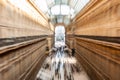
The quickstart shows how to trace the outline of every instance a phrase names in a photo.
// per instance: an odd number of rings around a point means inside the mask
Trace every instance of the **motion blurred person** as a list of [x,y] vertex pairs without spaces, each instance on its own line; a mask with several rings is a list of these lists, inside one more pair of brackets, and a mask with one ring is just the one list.
[[69,48],[65,47],[64,50],[66,54],[67,52],[67,55],[71,56],[71,50]]
[[76,55],[75,54],[75,50],[76,49],[72,48],[72,56]]

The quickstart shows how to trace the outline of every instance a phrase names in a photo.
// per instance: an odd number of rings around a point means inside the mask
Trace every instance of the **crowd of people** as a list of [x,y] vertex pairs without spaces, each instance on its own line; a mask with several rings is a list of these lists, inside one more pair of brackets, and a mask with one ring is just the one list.
[[[75,56],[74,58],[75,54],[75,49],[69,49],[67,45],[61,44],[57,44],[59,45],[55,45],[49,52],[49,55],[45,61],[40,71],[37,76],[37,80],[76,80],[74,75],[77,73],[81,72],[82,68],[80,67],[79,63],[77,63]],[[79,80],[78,78],[77,80]]]
[[62,45],[60,46],[55,46],[51,49],[50,54],[50,55],[55,54],[59,51],[61,54],[66,54],[70,56],[74,56],[75,54],[75,49],[74,48],[70,49],[66,46],[68,45]]

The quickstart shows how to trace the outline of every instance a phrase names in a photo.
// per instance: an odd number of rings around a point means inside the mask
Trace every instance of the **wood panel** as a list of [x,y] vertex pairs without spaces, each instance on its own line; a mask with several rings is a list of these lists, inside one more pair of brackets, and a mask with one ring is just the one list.
[[7,79],[12,80],[34,80],[38,71],[39,70],[41,65],[43,61],[46,56],[45,54],[47,43],[47,39],[45,38],[38,38],[36,39],[27,41],[19,43],[17,43],[14,45],[8,45],[0,48],[0,79],[5,80],[9,80]]
[[[118,0],[91,0],[91,3],[84,8],[75,18],[71,24],[69,26],[69,30],[70,28],[69,32],[70,30],[72,34],[73,33],[77,35],[90,35],[94,36],[92,35],[97,36],[112,36],[116,37],[120,36],[119,29],[120,31],[120,13],[119,15],[120,11],[120,1]],[[71,30],[74,28],[74,31]]]
[[[120,13],[120,0],[91,0],[89,4],[84,7],[77,16],[73,19],[71,23],[68,27],[67,29],[67,33],[68,37],[67,38],[67,42],[69,46],[71,45],[71,41],[69,41],[74,39],[74,47],[76,50],[76,56],[77,58],[81,63],[91,78],[93,80],[120,80]],[[73,36],[71,38],[69,35],[69,34]]]
[[[50,27],[48,20],[49,19],[45,19],[42,15],[39,14],[39,16],[40,20],[35,20],[33,16],[30,15],[30,13],[28,13],[15,6],[9,2],[11,0],[0,0],[0,38],[10,38],[17,37],[28,36],[47,35],[52,35],[53,33],[49,27]],[[32,5],[31,6],[33,9]],[[29,5],[29,2],[28,3]]]
[[[74,47],[76,51],[76,57],[80,63],[81,63],[88,74],[92,80],[119,80],[120,78],[119,73],[120,75],[120,47],[119,43],[116,43],[105,41],[88,38],[83,37],[73,36],[74,37],[70,37],[68,38],[73,38],[75,39],[74,46]],[[70,45],[70,41],[72,39],[67,40],[69,45]]]

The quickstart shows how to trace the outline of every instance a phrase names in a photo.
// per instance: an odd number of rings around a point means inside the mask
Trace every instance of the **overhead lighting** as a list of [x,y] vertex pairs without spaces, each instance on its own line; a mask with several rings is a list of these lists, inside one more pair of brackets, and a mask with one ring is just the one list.
[[74,13],[74,9],[70,8],[70,6],[66,5],[56,5],[52,7],[51,10],[52,15],[70,15]]
[[52,15],[60,15],[60,5],[56,5],[52,7],[51,10]]
[[66,5],[61,5],[61,14],[64,15],[69,15],[70,13],[70,6]]

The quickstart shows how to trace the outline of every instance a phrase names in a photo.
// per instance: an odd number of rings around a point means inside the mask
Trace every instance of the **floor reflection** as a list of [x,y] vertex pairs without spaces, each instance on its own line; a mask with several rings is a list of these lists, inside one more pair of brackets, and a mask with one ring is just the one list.
[[79,64],[74,56],[72,56],[71,51],[70,49],[65,46],[58,46],[60,47],[55,47],[51,50],[49,55],[42,66],[42,67],[39,72],[37,76],[37,80],[90,80],[89,78],[81,66],[80,64],[79,66]]

